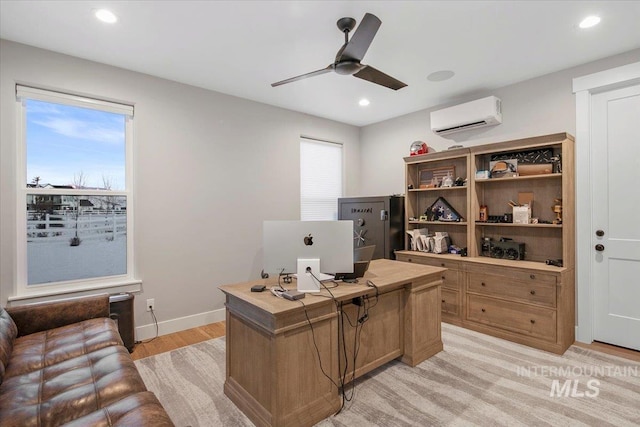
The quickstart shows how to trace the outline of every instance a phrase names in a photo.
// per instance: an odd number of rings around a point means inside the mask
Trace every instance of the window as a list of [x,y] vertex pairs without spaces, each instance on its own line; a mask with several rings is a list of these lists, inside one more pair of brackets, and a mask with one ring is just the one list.
[[300,177],[301,199],[301,220],[337,220],[337,199],[342,196],[343,185],[342,176],[343,167],[342,154],[342,145],[334,143],[302,138],[300,145]]
[[18,136],[20,147],[18,190],[18,295],[27,295],[55,291],[80,290],[99,285],[122,284],[133,278],[132,206],[131,155],[133,107],[114,103],[31,88],[18,85],[16,91],[22,125]]

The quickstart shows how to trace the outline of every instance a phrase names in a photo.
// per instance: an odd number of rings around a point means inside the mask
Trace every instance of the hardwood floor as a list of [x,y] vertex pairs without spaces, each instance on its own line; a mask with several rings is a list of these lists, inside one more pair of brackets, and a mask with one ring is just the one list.
[[[134,360],[140,359],[211,339],[220,337],[225,335],[225,322],[219,322],[199,327],[190,329],[171,334],[161,336],[151,341],[136,345],[131,355]],[[586,344],[575,342],[574,345],[594,351],[598,351],[612,355],[628,359],[636,362],[640,362],[640,352],[625,348],[615,346],[598,342],[590,344]]]
[[170,334],[160,336],[154,339],[136,345],[131,355],[134,361],[140,359],[158,354],[211,339],[220,337],[225,335],[225,322],[219,322]]
[[616,346],[595,341],[593,343],[587,344],[576,342],[573,344],[579,347],[601,352],[620,357],[628,359],[636,362],[640,362],[640,351],[636,351],[631,349]]

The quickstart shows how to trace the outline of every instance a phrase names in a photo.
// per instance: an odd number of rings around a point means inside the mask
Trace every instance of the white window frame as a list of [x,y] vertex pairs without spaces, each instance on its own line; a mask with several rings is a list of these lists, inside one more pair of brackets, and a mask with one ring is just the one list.
[[[137,292],[141,291],[141,281],[135,279],[134,250],[134,203],[133,184],[133,140],[134,132],[133,125],[134,107],[129,105],[19,85],[16,85],[16,98],[17,120],[16,132],[17,144],[16,183],[16,207],[17,211],[16,232],[17,263],[14,296],[8,297],[9,301],[33,299],[62,294],[77,293],[110,288],[109,292],[119,292],[124,291]],[[26,99],[35,100],[86,108],[125,115],[125,190],[111,191],[110,195],[127,197],[127,270],[125,274],[88,279],[73,280],[42,284],[28,284],[27,273],[27,240],[26,236],[27,222],[26,202],[28,194],[105,196],[103,190],[70,189],[44,189],[27,187],[26,142]]]
[[[306,141],[306,142],[315,143],[321,145],[334,146],[340,148],[340,153],[341,161],[340,165],[341,183],[341,190],[340,188],[341,195],[337,197],[344,197],[345,191],[345,173],[344,169],[345,159],[345,153],[344,144],[320,139],[306,136],[301,136],[299,140],[299,147],[301,147],[302,143]],[[301,220],[305,220],[302,217],[302,182],[300,182],[301,189],[300,190],[300,216]],[[339,214],[336,199],[336,209],[335,214],[337,219]],[[302,173],[302,169],[300,169],[300,173]],[[302,165],[299,166],[302,168]]]

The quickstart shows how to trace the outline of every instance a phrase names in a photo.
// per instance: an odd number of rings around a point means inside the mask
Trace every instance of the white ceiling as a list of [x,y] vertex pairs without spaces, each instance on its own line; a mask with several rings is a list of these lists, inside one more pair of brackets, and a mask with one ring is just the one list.
[[[0,38],[7,39],[264,103],[360,126],[366,125],[451,101],[464,96],[514,83],[640,47],[640,1],[167,1],[2,1],[0,5]],[[331,73],[273,88],[270,83],[326,67],[333,60],[345,37],[334,25],[339,18],[347,16],[360,20],[366,11],[381,18],[382,25],[363,61],[409,85],[397,92],[353,77]],[[110,25],[97,21],[92,14],[93,8],[109,8],[120,18],[116,24]],[[597,14],[603,19],[599,26],[581,31],[576,24],[589,14]],[[453,70],[456,76],[447,81],[433,82],[426,79],[429,74],[441,70]],[[372,101],[368,107],[357,106],[362,96]]]

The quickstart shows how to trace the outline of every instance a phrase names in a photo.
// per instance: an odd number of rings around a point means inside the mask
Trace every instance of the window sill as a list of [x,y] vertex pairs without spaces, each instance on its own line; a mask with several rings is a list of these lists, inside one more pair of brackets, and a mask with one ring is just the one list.
[[81,285],[76,286],[72,289],[60,290],[40,289],[19,295],[9,297],[8,300],[9,305],[21,305],[29,303],[46,301],[60,299],[60,296],[73,297],[98,294],[99,293],[108,293],[113,294],[123,292],[127,292],[138,293],[142,291],[142,280],[132,279],[128,279],[115,282]]

